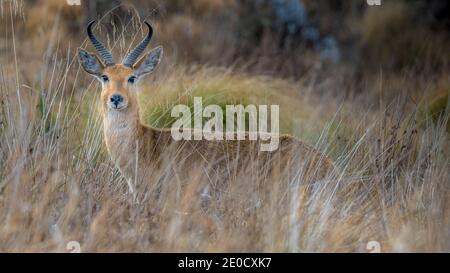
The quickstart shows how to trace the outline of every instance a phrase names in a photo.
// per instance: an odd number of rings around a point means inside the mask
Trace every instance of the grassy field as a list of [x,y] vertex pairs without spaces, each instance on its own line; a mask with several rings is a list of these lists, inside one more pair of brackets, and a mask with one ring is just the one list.
[[[20,1],[2,2],[0,55],[0,252],[66,252],[69,241],[78,241],[83,252],[110,252],[121,251],[144,252],[177,251],[222,252],[226,251],[287,252],[368,252],[367,245],[370,241],[380,242],[382,252],[450,251],[450,164],[448,93],[450,89],[449,70],[427,73],[417,73],[417,67],[407,71],[366,73],[361,81],[347,75],[345,65],[329,69],[320,65],[295,79],[243,70],[239,65],[193,64],[175,59],[176,51],[169,48],[159,69],[142,83],[140,98],[143,122],[156,127],[166,127],[171,125],[170,108],[179,103],[191,103],[192,96],[202,96],[204,103],[221,105],[232,104],[280,104],[280,127],[282,132],[301,138],[334,159],[339,171],[321,182],[313,183],[307,179],[287,181],[278,176],[257,177],[248,175],[253,163],[240,167],[221,192],[205,210],[201,201],[202,190],[209,182],[208,170],[194,170],[180,177],[169,175],[171,151],[167,152],[166,164],[150,181],[162,185],[142,193],[143,201],[136,204],[128,191],[127,184],[107,156],[98,108],[100,86],[92,79],[83,74],[75,58],[74,49],[83,43],[83,33],[71,36],[62,23],[51,22],[37,30],[38,34],[27,36],[39,11],[26,11]],[[122,54],[129,47],[128,37],[118,35],[109,41]],[[164,44],[168,37],[159,37],[158,29],[169,28],[156,24],[156,39]]]

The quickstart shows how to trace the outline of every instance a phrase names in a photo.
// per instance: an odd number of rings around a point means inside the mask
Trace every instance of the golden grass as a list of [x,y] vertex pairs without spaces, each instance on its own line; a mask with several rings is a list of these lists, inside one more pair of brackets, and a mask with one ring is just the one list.
[[[170,127],[171,123],[166,123],[156,119],[157,118],[166,121],[170,120],[170,114],[172,107],[178,104],[191,105],[193,96],[201,97],[205,106],[209,104],[226,105],[244,104],[269,105],[279,105],[281,113],[280,128],[281,132],[299,136],[300,132],[295,130],[299,124],[314,118],[318,124],[324,124],[329,115],[320,114],[314,104],[318,104],[319,100],[308,94],[309,90],[300,83],[291,82],[267,77],[246,75],[233,73],[232,69],[199,67],[193,71],[189,71],[186,67],[180,66],[167,75],[158,76],[151,85],[146,87],[144,83],[140,96],[144,122],[162,127]],[[327,107],[336,107],[331,103],[327,103]]]
[[[167,151],[162,169],[155,172],[149,187],[140,192],[142,202],[136,203],[128,191],[126,183],[105,153],[100,120],[97,111],[98,86],[80,73],[78,63],[71,63],[72,55],[62,57],[56,53],[50,57],[30,65],[27,56],[17,55],[19,70],[29,65],[27,72],[17,73],[14,62],[2,63],[0,77],[0,252],[65,252],[68,241],[79,241],[83,252],[114,252],[119,251],[142,252],[182,251],[219,252],[227,251],[298,252],[367,252],[366,246],[369,241],[380,241],[382,251],[449,251],[450,198],[448,165],[450,152],[446,125],[449,119],[448,106],[438,120],[423,112],[410,96],[398,96],[389,92],[408,82],[415,87],[414,77],[393,75],[382,80],[368,82],[363,94],[343,100],[333,94],[343,93],[338,79],[330,78],[326,86],[328,93],[315,91],[323,88],[323,82],[291,81],[238,73],[232,68],[216,68],[208,66],[188,67],[171,62],[170,56],[154,76],[145,81],[141,96],[142,115],[147,120],[154,113],[163,116],[174,102],[188,102],[191,96],[200,95],[215,103],[231,103],[280,104],[282,130],[306,139],[311,144],[333,157],[340,171],[320,181],[301,176],[288,181],[281,175],[251,175],[252,162],[240,167],[220,192],[205,192],[206,185],[216,182],[211,170],[195,169],[180,176],[173,175],[170,166],[173,151]],[[27,74],[40,75],[33,84],[24,85]],[[411,95],[420,102],[424,95],[417,91]],[[39,56],[47,47],[34,52]],[[211,195],[206,205],[204,195]],[[380,100],[388,93],[389,100]]]

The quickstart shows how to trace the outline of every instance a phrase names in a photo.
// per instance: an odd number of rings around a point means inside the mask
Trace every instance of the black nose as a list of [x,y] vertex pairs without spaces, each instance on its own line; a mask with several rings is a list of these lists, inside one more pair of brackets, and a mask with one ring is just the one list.
[[110,97],[110,101],[117,107],[119,103],[123,101],[123,97],[120,95],[119,95],[115,94],[117,95],[113,95]]

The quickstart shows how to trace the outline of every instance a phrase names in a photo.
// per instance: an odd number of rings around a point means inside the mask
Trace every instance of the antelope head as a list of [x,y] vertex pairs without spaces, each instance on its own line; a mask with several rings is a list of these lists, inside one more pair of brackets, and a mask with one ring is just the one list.
[[160,61],[162,56],[163,50],[161,46],[157,47],[139,59],[140,55],[144,52],[150,41],[153,33],[153,29],[149,23],[145,22],[148,28],[148,32],[145,38],[132,50],[127,54],[122,63],[117,64],[112,55],[107,49],[96,37],[92,31],[92,27],[95,22],[94,20],[87,25],[87,34],[92,44],[95,48],[99,55],[87,51],[78,47],[78,58],[81,65],[86,72],[92,75],[99,80],[102,85],[101,100],[103,112],[113,111],[116,112],[125,112],[131,109],[137,109],[137,89],[136,84],[143,76],[153,72]]

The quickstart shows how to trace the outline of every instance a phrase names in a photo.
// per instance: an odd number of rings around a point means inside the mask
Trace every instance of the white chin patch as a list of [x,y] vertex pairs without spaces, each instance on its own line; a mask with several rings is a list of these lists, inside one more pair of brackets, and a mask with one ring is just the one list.
[[112,110],[119,111],[124,109],[128,106],[126,105],[120,105],[116,107],[115,105],[108,104],[109,109]]

